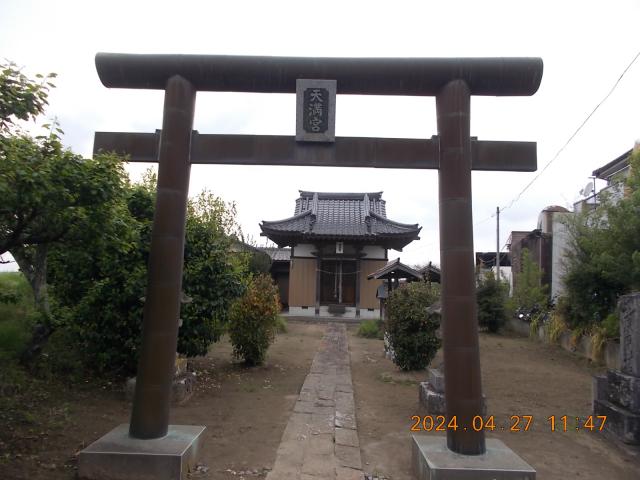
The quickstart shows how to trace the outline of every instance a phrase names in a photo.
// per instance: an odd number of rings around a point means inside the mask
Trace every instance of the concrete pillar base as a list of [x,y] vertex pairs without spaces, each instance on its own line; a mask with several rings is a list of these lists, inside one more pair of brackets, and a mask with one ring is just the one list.
[[78,463],[78,479],[85,480],[182,480],[187,479],[187,473],[193,470],[203,439],[204,426],[170,425],[168,433],[165,437],[149,440],[142,440],[129,437],[129,424],[121,424],[80,452]]
[[481,455],[460,455],[449,450],[446,445],[446,436],[418,435],[413,434],[412,439],[412,460],[414,476],[417,480],[536,480],[536,471],[519,456],[498,439],[486,438],[486,453]]

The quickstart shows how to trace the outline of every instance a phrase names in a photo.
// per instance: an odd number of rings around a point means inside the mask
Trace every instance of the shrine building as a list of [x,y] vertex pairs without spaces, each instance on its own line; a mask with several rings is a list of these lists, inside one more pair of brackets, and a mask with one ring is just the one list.
[[261,232],[280,247],[291,247],[288,280],[288,296],[289,314],[293,316],[333,316],[375,318],[380,316],[379,300],[376,295],[382,280],[366,278],[387,264],[389,248],[400,251],[411,242],[418,239],[421,228],[416,224],[404,224],[388,219],[386,215],[386,202],[382,198],[382,192],[366,193],[335,193],[300,191],[300,197],[296,200],[294,216],[282,220],[264,221],[260,224]]

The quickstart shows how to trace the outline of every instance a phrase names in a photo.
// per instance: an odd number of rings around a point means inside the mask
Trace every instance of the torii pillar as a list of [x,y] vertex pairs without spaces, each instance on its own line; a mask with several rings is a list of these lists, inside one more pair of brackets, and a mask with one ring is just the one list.
[[[473,417],[482,415],[482,394],[475,289],[471,181],[471,170],[528,171],[536,170],[536,143],[527,142],[478,141],[470,136],[470,95],[518,96],[535,94],[542,78],[542,61],[538,58],[388,58],[380,59],[256,57],[229,56],[97,54],[96,64],[101,81],[106,87],[166,90],[162,132],[152,133],[95,133],[94,152],[104,150],[129,155],[131,161],[159,161],[158,192],[153,228],[141,356],[130,425],[121,425],[80,453],[79,478],[128,480],[134,478],[178,479],[185,474],[184,466],[193,460],[204,427],[169,426],[169,399],[176,347],[181,288],[185,217],[190,163],[221,164],[335,166],[393,168],[439,169],[439,186],[443,341],[447,418],[456,417],[457,429],[448,428],[446,437],[413,435],[414,472],[420,480],[456,478],[533,480],[536,472],[499,440],[485,440],[484,430],[474,428]],[[202,135],[191,131],[196,91],[229,91],[279,93],[296,93],[296,79],[318,79],[337,80],[337,94],[436,96],[438,136],[426,139],[357,138],[339,137],[331,144],[296,142],[294,136]]]

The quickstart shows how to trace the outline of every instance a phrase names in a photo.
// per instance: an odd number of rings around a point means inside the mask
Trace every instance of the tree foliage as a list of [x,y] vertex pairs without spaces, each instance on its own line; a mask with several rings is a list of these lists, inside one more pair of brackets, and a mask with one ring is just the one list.
[[391,347],[395,353],[394,361],[402,370],[416,370],[425,368],[434,357],[441,344],[440,339],[435,334],[440,325],[440,315],[434,312],[427,312],[428,308],[439,299],[438,291],[432,286],[424,282],[412,282],[392,291],[387,301],[387,330]]
[[245,293],[232,305],[230,313],[229,335],[233,346],[233,355],[237,358],[243,359],[247,365],[259,365],[263,363],[269,346],[274,340],[277,327],[277,322],[280,305],[278,289],[269,275],[261,274],[250,278]]
[[505,303],[508,292],[508,286],[496,279],[492,271],[488,271],[478,286],[476,291],[478,310],[478,322],[481,327],[486,327],[490,333],[494,333],[504,326],[507,318],[505,308]]
[[179,331],[178,351],[188,356],[205,355],[211,343],[218,341],[228,321],[228,311],[232,301],[244,292],[244,274],[247,268],[248,256],[242,253],[230,254],[234,234],[239,230],[235,218],[236,212],[234,204],[229,204],[206,190],[189,203],[187,216],[183,289],[194,301],[182,307],[183,324]]
[[[114,375],[125,376],[135,373],[139,351],[150,241],[155,199],[155,178],[148,174],[143,183],[131,186],[123,176],[123,195],[112,207],[110,214],[99,218],[74,236],[75,242],[68,242],[51,252],[51,263],[54,297],[57,304],[57,312],[67,328],[73,330],[78,346],[85,354],[86,364],[91,370]],[[237,227],[234,208],[206,191],[188,204],[187,214],[183,290],[193,301],[182,306],[181,317],[184,323],[179,330],[178,351],[188,356],[204,355],[212,342],[217,341],[226,324],[229,304],[243,292],[243,276],[247,266],[244,257],[235,257],[229,254],[230,239],[226,233]]]
[[568,322],[571,327],[599,324],[615,311],[619,296],[640,289],[640,152],[632,156],[630,174],[625,183],[626,196],[615,203],[605,195],[601,195],[601,204],[594,210],[578,215],[568,222],[571,246],[567,257],[564,281],[566,288],[566,295],[564,313]]
[[13,64],[3,66],[0,75],[0,161],[2,165],[0,180],[0,254],[10,251],[32,286],[36,302],[40,309],[49,312],[46,292],[47,272],[47,252],[52,245],[63,240],[73,227],[83,224],[84,220],[94,215],[119,194],[122,167],[120,160],[112,156],[101,156],[87,160],[64,149],[58,136],[61,131],[54,124],[47,135],[33,137],[16,126],[16,120],[36,119],[47,104],[48,89],[53,86],[49,80],[55,75],[39,76],[42,81],[30,80],[18,71]]
[[517,281],[515,284],[512,296],[507,302],[508,309],[512,314],[517,310],[523,310],[527,312],[538,312],[546,310],[548,305],[547,286],[541,284],[542,273],[540,268],[532,259],[529,250],[524,247],[521,258],[522,270],[517,276]]
[[[50,311],[46,285],[51,284],[51,315],[45,316],[46,324],[36,343],[39,349],[53,332],[80,353],[84,366],[95,372],[129,376],[135,371],[139,349],[151,230],[155,199],[155,176],[149,173],[141,184],[131,185],[123,167],[122,159],[112,155],[99,155],[92,159],[85,159],[63,148],[58,134],[62,132],[55,124],[46,135],[31,137],[20,128],[18,121],[35,119],[45,109],[52,74],[31,81],[9,63],[0,71],[0,254],[10,251],[31,284],[37,304],[45,311]],[[206,192],[188,204],[183,287],[194,300],[183,308],[183,327],[180,331],[178,350],[188,355],[204,354],[211,343],[217,340],[226,323],[229,303],[243,292],[243,279],[248,263],[247,256],[230,254],[231,236],[241,237],[242,233],[237,223],[235,207]]]
[[16,120],[34,120],[39,115],[43,113],[45,108],[48,104],[48,93],[50,88],[54,87],[52,81],[56,76],[55,72],[47,75],[36,74],[36,80],[31,79],[24,75],[14,63],[9,62],[0,64],[0,132],[6,132],[16,125]]

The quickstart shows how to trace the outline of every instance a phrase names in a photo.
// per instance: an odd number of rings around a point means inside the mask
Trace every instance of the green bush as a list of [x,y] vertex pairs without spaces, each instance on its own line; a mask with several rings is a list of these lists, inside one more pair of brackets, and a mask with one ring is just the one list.
[[235,358],[243,359],[248,366],[263,364],[269,345],[274,341],[280,307],[278,289],[269,275],[263,274],[250,278],[245,293],[231,305],[230,314],[229,333]]
[[31,332],[34,324],[35,309],[30,286],[22,273],[16,272],[2,272],[0,276],[0,361],[18,360],[25,349],[32,336]]
[[478,318],[479,326],[485,328],[492,333],[496,333],[506,322],[505,302],[507,291],[504,284],[496,279],[493,272],[489,271],[481,281],[476,290],[478,310]]
[[440,323],[440,316],[436,313],[427,313],[427,308],[437,301],[439,297],[437,290],[426,283],[420,282],[414,282],[402,286],[390,294],[387,303],[387,312],[388,316],[387,329],[390,345],[394,352],[394,363],[404,370],[416,370],[426,368],[437,352],[441,344],[440,339],[435,335]]
[[31,337],[30,330],[24,321],[13,319],[0,321],[0,361],[13,360],[18,360],[26,347],[27,343]]
[[384,325],[382,319],[369,319],[361,322],[358,329],[357,334],[358,336],[366,338],[372,338],[383,339],[384,333]]
[[282,316],[278,315],[276,322],[276,332],[279,333],[286,333],[288,329],[288,325],[286,319]]
[[548,309],[548,286],[541,283],[542,272],[539,266],[534,262],[528,249],[524,247],[521,258],[522,270],[518,276],[512,297],[507,300],[506,304],[509,315],[514,315],[517,310],[528,312],[546,312]]

